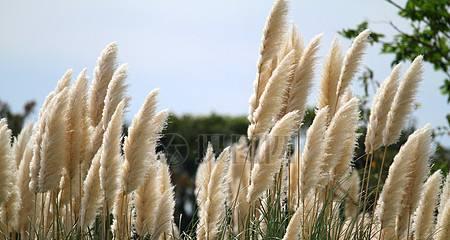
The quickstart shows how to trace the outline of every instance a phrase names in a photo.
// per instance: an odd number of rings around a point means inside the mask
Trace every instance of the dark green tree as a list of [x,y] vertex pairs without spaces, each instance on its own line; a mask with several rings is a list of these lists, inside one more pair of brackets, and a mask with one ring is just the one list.
[[[409,22],[409,29],[401,29],[393,22],[388,23],[396,32],[392,39],[387,39],[384,33],[373,32],[370,36],[370,44],[381,44],[381,53],[394,55],[392,63],[393,64],[414,59],[418,55],[423,55],[424,61],[432,64],[435,70],[443,73],[444,77],[443,82],[440,88],[442,94],[446,95],[448,103],[450,103],[450,4],[450,0],[408,0],[404,6],[401,5],[392,0],[384,0],[389,4],[398,10],[398,15]],[[369,22],[364,21],[354,28],[344,29],[339,33],[347,38],[352,39],[361,31],[369,27]],[[447,120],[450,126],[450,114],[447,114]]]
[[27,117],[32,113],[37,102],[33,101],[27,101],[23,107],[23,111],[18,113],[14,113],[6,102],[0,100],[0,119],[5,118],[6,118],[8,123],[8,127],[11,129],[12,133],[13,136],[17,136],[21,130]]

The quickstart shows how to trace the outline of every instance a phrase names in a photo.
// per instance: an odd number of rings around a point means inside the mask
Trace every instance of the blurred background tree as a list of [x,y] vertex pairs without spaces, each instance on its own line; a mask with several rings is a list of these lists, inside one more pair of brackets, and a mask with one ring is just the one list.
[[22,128],[25,122],[25,121],[30,115],[33,111],[36,105],[36,102],[31,100],[24,104],[22,112],[16,113],[12,112],[12,111],[7,103],[1,100],[0,101],[0,119],[5,118],[7,119],[9,128],[12,130],[12,134],[13,136],[17,136]]
[[[450,1],[446,0],[407,0],[404,7],[394,1],[390,0],[384,0],[389,4],[398,10],[398,15],[408,22],[410,27],[409,29],[401,29],[392,21],[388,23],[396,32],[391,40],[386,39],[385,33],[373,32],[370,36],[370,44],[381,44],[381,53],[394,55],[392,65],[403,61],[411,61],[418,55],[423,55],[424,60],[432,65],[436,71],[442,72],[445,77],[442,80],[443,82],[440,88],[441,93],[447,96],[447,102],[450,103]],[[367,28],[370,27],[368,21],[364,21],[353,28],[344,29],[339,33],[346,38],[353,39],[358,33]],[[448,134],[450,123],[450,112],[447,116],[448,127],[441,126],[438,130],[443,134]]]

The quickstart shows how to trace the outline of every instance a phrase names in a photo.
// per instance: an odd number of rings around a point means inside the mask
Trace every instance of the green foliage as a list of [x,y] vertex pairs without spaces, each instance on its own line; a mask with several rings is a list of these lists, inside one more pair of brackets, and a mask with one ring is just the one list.
[[0,100],[0,119],[5,118],[7,119],[8,123],[8,127],[12,130],[12,134],[13,136],[17,136],[22,128],[27,117],[32,113],[36,103],[35,101],[29,101],[25,104],[23,108],[23,112],[17,113],[13,113],[7,103]]
[[[391,0],[385,1],[398,9],[398,15],[408,21],[410,26],[410,30],[406,31],[399,28],[392,22],[388,23],[396,32],[392,40],[387,40],[384,34],[373,32],[370,36],[370,44],[381,43],[381,53],[394,55],[393,64],[414,59],[418,55],[423,55],[425,61],[433,65],[434,69],[441,72],[446,76],[440,88],[441,93],[447,96],[447,100],[450,104],[450,15],[449,11],[450,7],[450,1],[446,0],[408,0],[404,7]],[[354,28],[344,29],[339,32],[342,36],[350,39],[354,38],[357,34],[369,26],[368,22],[364,21]],[[450,126],[450,113],[447,117]]]

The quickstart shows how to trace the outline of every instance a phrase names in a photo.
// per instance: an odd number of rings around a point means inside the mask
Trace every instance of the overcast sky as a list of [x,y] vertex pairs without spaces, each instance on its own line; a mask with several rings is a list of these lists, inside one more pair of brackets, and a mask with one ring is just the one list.
[[[115,40],[119,46],[119,63],[129,63],[128,93],[132,98],[128,119],[136,112],[148,92],[157,87],[161,89],[159,106],[177,113],[207,114],[213,112],[236,115],[247,113],[247,105],[255,75],[261,32],[272,2],[267,0],[226,0],[220,1],[200,0],[102,1],[14,1],[0,0],[0,99],[8,101],[15,110],[20,110],[25,101],[33,99],[40,105],[48,92],[52,90],[60,76],[70,67],[76,76],[82,68],[87,67],[90,77],[98,55],[106,44]],[[393,21],[406,30],[408,25],[396,16],[396,9],[383,1],[341,0],[337,1],[315,0],[291,0],[290,20],[297,25],[306,42],[319,33],[324,33],[316,77],[321,73],[321,65],[332,40],[342,28],[352,27],[363,20],[369,20],[373,30],[394,33],[386,22]],[[419,109],[413,115],[420,127],[429,121],[434,126],[445,125],[445,114],[450,111],[445,98],[438,90],[443,78],[442,74],[434,72],[431,66],[426,65],[424,79],[418,94]],[[389,73],[392,56],[379,54],[379,46],[369,47],[363,63],[375,70],[375,80],[383,80]],[[309,103],[314,104],[317,97],[318,83],[317,78]],[[450,146],[450,138],[446,137],[439,140]],[[352,86],[356,94],[360,93],[357,82]],[[341,38],[343,45],[347,48],[351,42]],[[408,66],[404,63],[403,70]]]

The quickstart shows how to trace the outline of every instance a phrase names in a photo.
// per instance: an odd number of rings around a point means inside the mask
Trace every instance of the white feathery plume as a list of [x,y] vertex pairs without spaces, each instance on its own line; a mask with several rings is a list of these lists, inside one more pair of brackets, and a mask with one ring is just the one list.
[[435,228],[436,233],[434,236],[434,240],[446,240],[450,239],[450,201],[447,201],[442,209],[444,210],[438,215],[438,220],[436,226],[436,230]]
[[371,32],[367,29],[360,33],[354,40],[351,47],[348,50],[344,58],[337,86],[336,94],[338,98],[343,94],[349,85],[351,80],[354,76],[361,61],[365,49],[367,45],[367,39]]
[[286,108],[284,113],[289,112],[296,110],[299,110],[300,116],[300,121],[302,121],[306,108],[307,97],[309,92],[312,85],[312,81],[314,73],[314,68],[316,60],[316,54],[319,48],[320,40],[323,34],[320,34],[313,38],[303,52],[299,62],[297,63],[294,71],[292,80],[289,85],[287,90],[288,94],[288,98],[286,104]]
[[108,85],[111,80],[116,67],[117,49],[117,44],[114,42],[109,44],[105,47],[97,60],[97,64],[94,71],[94,77],[93,82],[91,86],[90,93],[88,101],[88,107],[89,115],[91,126],[96,127],[100,122],[102,117],[102,113],[104,108],[104,102],[107,92]]
[[291,51],[282,61],[279,66],[275,69],[266,86],[261,96],[258,106],[254,112],[252,121],[248,129],[248,134],[249,140],[256,136],[257,137],[261,136],[265,133],[272,127],[274,118],[277,116],[281,109],[284,94],[287,88],[287,81],[292,71],[294,57],[294,53],[291,49]]
[[30,181],[29,186],[30,190],[34,192],[38,192],[39,185],[38,181],[40,169],[41,153],[40,155],[41,150],[42,140],[45,130],[46,124],[46,119],[55,96],[68,86],[71,78],[71,71],[70,73],[70,77],[64,77],[69,74],[67,74],[58,82],[57,86],[54,91],[50,92],[47,96],[40,110],[39,119],[35,126],[33,141],[33,156],[30,165]]
[[208,186],[210,181],[211,175],[214,165],[214,161],[215,159],[213,150],[212,145],[208,142],[207,150],[203,159],[203,160],[198,167],[196,175],[195,184],[195,191],[197,203],[199,207],[198,214],[200,221],[197,226],[196,234],[197,238],[206,238],[206,217],[207,211],[206,204],[208,197]]
[[39,185],[39,191],[42,192],[51,191],[58,188],[62,174],[63,164],[63,160],[67,157],[67,152],[65,140],[66,134],[66,125],[64,121],[61,121],[61,117],[65,117],[67,108],[67,101],[68,89],[66,88],[56,95],[49,107],[48,114],[46,117],[46,123],[44,132],[42,138],[40,156],[39,179],[38,177]]
[[299,164],[301,153],[297,146],[295,146],[293,150],[293,154],[290,156],[289,167],[289,190],[288,188],[289,196],[288,205],[290,210],[295,210],[298,206],[297,207],[298,199],[298,194],[300,178],[300,173]]
[[18,214],[21,202],[20,200],[19,191],[17,185],[15,184],[17,180],[15,176],[16,172],[16,168],[11,168],[12,173],[12,177],[13,182],[9,183],[11,184],[11,188],[7,199],[1,206],[1,218],[2,218],[0,222],[5,223],[6,223],[8,227],[10,232],[11,230],[16,231],[18,230],[18,222],[19,218]]
[[446,202],[450,200],[450,174],[447,174],[446,180],[445,181],[443,185],[442,192],[440,196],[439,205],[439,213],[443,212]]
[[122,189],[126,194],[130,193],[139,187],[144,182],[144,178],[150,163],[149,158],[154,151],[153,147],[155,143],[151,141],[154,137],[151,135],[160,133],[153,133],[153,128],[159,128],[159,126],[152,125],[152,121],[155,116],[155,113],[157,101],[158,90],[155,90],[150,92],[146,98],[144,103],[139,111],[135,116],[128,130],[128,135],[124,142],[124,162],[122,166]]
[[[325,134],[325,142],[326,140],[324,163],[322,167],[322,171],[325,176],[324,181],[326,182],[334,178],[336,173],[336,168],[342,160],[344,165],[343,167],[346,168],[346,164],[352,159],[348,159],[349,151],[345,152],[347,146],[353,142],[355,138],[355,133],[358,126],[359,114],[359,101],[356,97],[352,99],[339,108],[335,114]],[[343,169],[341,164],[339,170]],[[343,173],[340,170],[339,174]]]
[[305,145],[300,162],[300,182],[299,180],[300,188],[300,197],[304,200],[308,193],[314,188],[315,188],[319,180],[320,171],[323,164],[324,148],[325,144],[325,140],[324,136],[326,129],[326,124],[328,116],[328,107],[326,107],[321,109],[316,112],[316,116],[312,124],[309,128],[307,132]]
[[106,129],[109,122],[117,106],[125,97],[127,86],[125,83],[127,77],[128,65],[126,64],[122,64],[115,70],[107,87],[106,94],[104,101],[104,106],[101,120],[103,125],[103,129]]
[[396,219],[403,207],[403,199],[405,196],[407,186],[410,181],[410,173],[411,163],[416,161],[417,157],[417,149],[422,141],[423,135],[423,129],[419,129],[409,136],[407,141],[400,149],[398,153],[395,157],[391,166],[390,166],[388,175],[377,203],[375,213],[380,224],[382,230],[392,232],[395,227]]
[[122,131],[122,119],[125,109],[126,105],[126,101],[125,99],[120,102],[115,111],[110,122],[109,123],[104,135],[102,148],[101,152],[99,173],[100,179],[100,186],[104,193],[104,200],[107,206],[103,206],[110,210],[113,206],[113,202],[115,199],[116,194],[119,189],[119,179],[118,179],[120,172],[120,143]]
[[0,185],[0,205],[8,199],[10,193],[13,186],[13,174],[12,170],[15,168],[13,162],[11,148],[11,131],[8,127],[6,119],[1,119],[0,122],[0,180],[1,178]]
[[434,223],[435,219],[434,214],[437,204],[438,196],[442,179],[442,175],[440,169],[430,176],[424,185],[420,201],[417,208],[415,212],[415,217],[414,222],[415,228],[414,239],[426,239],[431,236]]
[[303,220],[303,209],[302,207],[298,207],[294,214],[292,216],[287,227],[285,235],[284,234],[283,240],[297,240],[301,239],[302,226]]
[[94,157],[91,165],[89,169],[83,185],[83,195],[81,199],[80,218],[80,225],[83,230],[92,224],[97,214],[97,209],[100,207],[102,198],[102,193],[100,185],[99,171],[100,165],[100,160],[102,148],[101,147]]
[[270,61],[276,57],[282,43],[286,22],[286,17],[288,10],[288,6],[286,0],[276,0],[273,6],[270,14],[266,22],[264,29],[263,37],[260,49],[260,57],[257,64],[257,75],[254,84],[254,92],[250,99],[249,120],[252,124],[254,111],[260,104],[260,100],[269,78],[272,73],[266,68],[270,68]]
[[32,219],[33,213],[34,201],[34,194],[30,190],[28,185],[30,180],[29,172],[30,170],[29,166],[33,155],[33,148],[31,140],[25,147],[23,155],[18,169],[17,178],[17,184],[21,201],[21,202],[18,214],[18,231],[25,231],[28,226],[29,220]]
[[255,163],[251,173],[251,183],[248,190],[247,199],[248,203],[253,203],[264,191],[270,187],[273,181],[273,177],[279,170],[281,163],[281,158],[290,137],[299,126],[299,115],[298,111],[294,111],[287,114],[276,123],[264,141],[260,146],[255,157]]
[[398,86],[398,82],[400,67],[400,63],[393,68],[393,69],[390,75],[384,81],[379,88],[373,100],[373,104],[372,104],[369,122],[367,128],[367,132],[365,140],[365,149],[366,153],[372,153],[376,150],[382,145],[383,139],[383,132],[387,121],[388,113],[394,99]]
[[69,201],[70,196],[77,197],[80,193],[79,191],[81,182],[80,175],[81,166],[85,161],[87,157],[88,133],[88,126],[86,113],[87,105],[87,85],[86,70],[84,69],[79,75],[74,85],[70,88],[67,105],[66,124],[66,136],[65,140],[67,145],[67,156],[64,163],[65,173],[64,180],[71,189],[63,189],[61,196],[62,196],[61,201],[63,204]]
[[422,62],[423,57],[418,55],[414,60],[401,81],[389,111],[387,120],[386,125],[384,129],[383,136],[383,145],[387,146],[397,142],[404,124],[413,107],[413,103],[418,86],[422,78],[423,65]]
[[410,217],[414,212],[420,199],[420,194],[425,180],[429,173],[429,159],[432,154],[431,146],[432,136],[432,131],[431,126],[428,124],[415,132],[419,135],[416,148],[410,154],[409,164],[408,168],[403,170],[408,172],[407,178],[408,180],[404,188],[405,193],[404,194],[401,203],[402,207],[397,218],[396,231],[398,237],[401,237],[405,232],[410,224]]
[[358,215],[359,211],[358,206],[360,187],[360,178],[357,170],[353,170],[348,180],[347,179],[349,185],[348,190],[346,195],[345,208],[345,215],[347,219],[355,219]]
[[[330,114],[334,114],[337,103],[337,98],[336,94],[337,90],[337,86],[339,79],[340,71],[342,63],[342,57],[341,48],[337,39],[333,39],[332,45],[325,62],[320,85],[320,92],[318,104],[318,108],[320,109],[328,105]],[[328,116],[330,120],[333,116]]]
[[156,208],[155,217],[154,230],[152,234],[152,238],[157,239],[163,234],[169,238],[174,238],[172,229],[174,222],[173,216],[175,208],[175,203],[174,194],[173,190],[174,188],[171,183],[171,177],[169,167],[166,162],[166,159],[164,155],[159,155],[158,170],[159,186],[160,192],[159,207]]
[[199,215],[202,215],[203,207],[207,199],[208,191],[208,184],[210,180],[212,170],[215,157],[214,156],[212,145],[208,142],[207,150],[202,162],[198,167],[196,175],[195,184],[195,191],[197,203],[199,207]]
[[16,140],[13,144],[13,149],[14,157],[16,165],[16,168],[19,168],[20,162],[22,160],[24,152],[29,141],[30,141],[33,131],[33,124],[31,123],[27,123],[22,129]]
[[[161,197],[161,193],[157,191],[159,187],[158,169],[159,165],[152,164],[148,169],[144,180],[144,184],[142,185],[136,190],[135,199],[136,216],[135,221],[136,230],[139,236],[143,237],[146,235],[154,232],[156,216],[155,213],[158,206],[159,200]],[[156,159],[155,158],[154,152],[151,156],[152,160]]]
[[59,81],[58,79],[57,85],[54,91],[52,91],[56,94],[60,93],[61,91],[65,89],[65,88],[70,86],[70,82],[72,78],[73,71],[72,69],[68,69],[63,75],[60,79]]
[[206,197],[204,203],[204,207],[201,213],[197,232],[203,235],[196,235],[200,239],[215,239],[217,235],[219,229],[220,221],[224,219],[225,215],[225,207],[227,187],[228,183],[226,180],[227,166],[229,162],[230,153],[230,149],[226,147],[213,164],[212,162],[212,170],[210,173],[209,181],[207,184],[207,192]]
[[248,151],[247,141],[245,136],[241,136],[238,143],[233,145],[231,152],[232,152],[232,156],[227,177],[230,182],[230,186],[228,203],[232,206],[234,206],[233,213],[233,229],[236,233],[241,231],[238,229],[242,227],[248,214],[248,204],[246,198],[250,177],[250,169],[251,167],[250,160],[248,157]]

